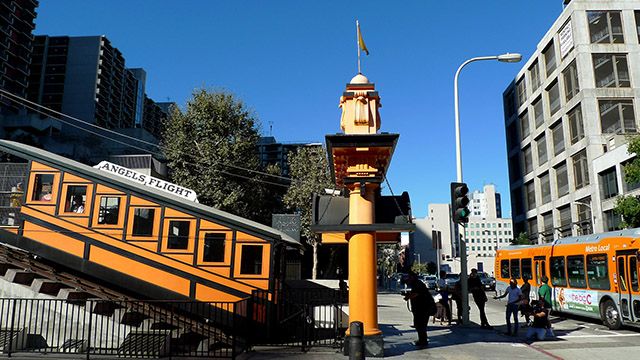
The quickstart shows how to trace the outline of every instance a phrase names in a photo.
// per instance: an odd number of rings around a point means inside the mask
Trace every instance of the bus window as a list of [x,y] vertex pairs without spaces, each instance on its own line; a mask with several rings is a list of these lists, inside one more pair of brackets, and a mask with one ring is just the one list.
[[624,257],[618,257],[618,273],[619,285],[622,291],[627,291],[627,287],[625,271],[625,264]]
[[528,259],[522,259],[521,264],[522,272],[522,276],[524,280],[525,275],[530,281],[532,278],[532,261],[529,257]]
[[584,264],[584,257],[581,255],[577,256],[571,256],[567,257],[567,268],[569,281],[569,285],[574,288],[586,288],[586,284]]
[[511,259],[510,263],[510,267],[511,277],[517,279],[521,278],[520,277],[520,259]]
[[632,291],[638,291],[638,273],[637,258],[634,256],[630,256],[629,259],[629,271],[630,283]]
[[509,260],[501,260],[500,267],[500,273],[502,278],[504,279],[508,279],[510,278],[509,265]]
[[596,254],[592,255],[587,255],[587,273],[589,288],[593,289],[604,290],[610,290],[610,285],[608,272],[607,255],[605,254]]
[[566,283],[565,264],[564,257],[550,257],[550,269],[551,281],[553,286],[562,286],[562,287],[566,286],[567,282]]

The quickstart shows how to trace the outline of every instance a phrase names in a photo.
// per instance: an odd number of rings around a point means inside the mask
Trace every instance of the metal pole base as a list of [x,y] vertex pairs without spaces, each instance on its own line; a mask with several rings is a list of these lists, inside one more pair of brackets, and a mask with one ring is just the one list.
[[[383,337],[380,333],[380,335],[364,335],[365,355],[367,357],[384,357],[384,342]],[[349,357],[349,353],[350,335],[346,335],[344,343],[344,355]]]

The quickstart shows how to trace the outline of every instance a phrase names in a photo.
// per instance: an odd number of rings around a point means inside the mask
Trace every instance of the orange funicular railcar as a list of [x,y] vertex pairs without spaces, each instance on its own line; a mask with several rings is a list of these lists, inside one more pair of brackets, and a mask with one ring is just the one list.
[[165,189],[146,186],[136,179],[127,179],[27,145],[0,140],[0,151],[23,160],[26,167],[25,183],[12,184],[11,200],[17,215],[13,214],[0,225],[0,242],[21,248],[48,260],[138,294],[144,298],[161,299],[187,299],[201,301],[236,301],[251,296],[253,291],[271,294],[284,274],[284,258],[287,248],[299,248],[300,243],[283,233],[267,226],[206,206],[177,195],[162,190],[176,190],[170,185],[163,185]]
[[516,278],[522,285],[522,277],[527,276],[531,281],[531,295],[535,300],[542,276],[547,276],[552,290],[552,306],[555,311],[574,314],[602,320],[610,329],[619,329],[623,324],[640,326],[640,288],[639,279],[640,229],[630,229],[618,231],[559,239],[547,244],[533,245],[509,246],[498,250],[495,264],[496,290],[501,293],[508,285],[510,278]]

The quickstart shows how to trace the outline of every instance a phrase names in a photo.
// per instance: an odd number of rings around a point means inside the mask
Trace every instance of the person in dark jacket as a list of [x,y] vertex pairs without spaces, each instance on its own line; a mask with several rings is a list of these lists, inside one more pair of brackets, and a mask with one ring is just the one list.
[[533,310],[529,303],[530,301],[530,295],[531,287],[529,283],[529,276],[523,273],[522,277],[524,284],[520,287],[522,295],[522,299],[519,310],[524,315],[526,324],[528,327],[531,323],[530,318]]
[[480,315],[481,327],[485,329],[494,329],[488,322],[485,311],[485,305],[488,300],[483,287],[480,277],[478,276],[477,269],[473,268],[471,272],[470,276],[468,280],[468,287],[473,296],[475,304],[477,305]]
[[[435,303],[425,284],[419,280],[416,274],[412,272],[407,275],[406,283],[411,290],[405,295],[405,300],[410,301],[411,310],[413,315],[414,326],[418,335],[418,340],[413,344],[422,347],[428,346],[427,330],[427,326],[429,318],[429,311],[428,304],[432,302],[435,307]],[[431,302],[428,301],[427,296],[431,297]]]

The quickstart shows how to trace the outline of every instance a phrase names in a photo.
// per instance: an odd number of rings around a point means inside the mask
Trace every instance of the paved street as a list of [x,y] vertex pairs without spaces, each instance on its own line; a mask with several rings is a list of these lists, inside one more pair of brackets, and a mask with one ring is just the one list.
[[[619,331],[610,331],[598,322],[587,319],[573,318],[569,319],[552,317],[557,339],[552,341],[530,342],[525,341],[526,328],[522,328],[518,338],[509,337],[501,334],[506,330],[504,316],[504,302],[490,299],[486,309],[488,318],[495,330],[483,330],[478,327],[479,319],[477,310],[472,302],[471,320],[474,324],[466,329],[455,325],[449,327],[431,323],[429,329],[430,346],[426,349],[417,349],[410,343],[416,339],[416,334],[411,325],[411,317],[401,296],[396,294],[379,294],[379,324],[385,336],[385,358],[420,359],[578,359],[590,358],[603,359],[629,358],[629,354],[640,351],[640,330],[626,329]],[[260,348],[241,357],[245,359],[293,358],[323,359],[347,359],[335,349],[317,347],[304,354],[297,349]]]

